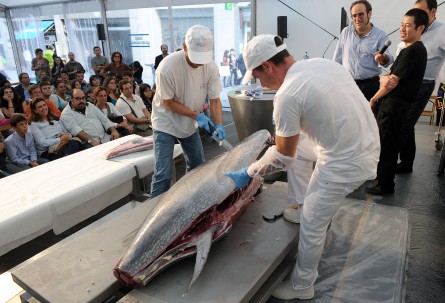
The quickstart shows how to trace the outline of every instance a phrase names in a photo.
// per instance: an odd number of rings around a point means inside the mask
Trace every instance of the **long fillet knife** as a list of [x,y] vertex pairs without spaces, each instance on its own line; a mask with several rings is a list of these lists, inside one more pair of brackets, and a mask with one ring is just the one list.
[[213,139],[214,140],[219,143],[219,145],[224,147],[225,149],[229,151],[233,149],[233,146],[225,139],[220,139],[216,131],[216,128],[212,125],[208,125],[210,126],[210,130],[212,133],[212,135],[211,135]]

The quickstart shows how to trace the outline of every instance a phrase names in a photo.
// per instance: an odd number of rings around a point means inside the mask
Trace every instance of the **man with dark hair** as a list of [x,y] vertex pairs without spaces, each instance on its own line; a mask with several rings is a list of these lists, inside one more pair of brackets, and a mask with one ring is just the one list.
[[344,66],[351,74],[359,88],[368,100],[379,90],[379,76],[381,72],[381,66],[388,67],[394,60],[388,49],[383,55],[378,52],[383,48],[389,37],[382,30],[374,26],[370,21],[372,13],[372,6],[368,1],[364,0],[352,2],[350,10],[353,25],[344,28],[342,32],[333,56],[333,60]]
[[102,69],[106,67],[109,63],[109,61],[107,57],[101,55],[101,49],[99,46],[95,46],[93,49],[95,56],[91,58],[91,66],[95,73],[95,75],[97,75],[102,79],[103,79],[102,75],[100,73]]
[[18,85],[14,88],[15,90],[18,94],[22,102],[25,101],[27,101],[28,102],[31,98],[28,90],[30,85],[32,85],[35,83],[30,83],[30,78],[28,74],[29,73],[24,72],[22,73],[20,73],[18,77],[19,79],[20,84]]
[[[377,179],[373,181],[373,186],[365,189],[368,194],[379,195],[389,195],[394,193],[394,178],[396,173],[398,152],[405,140],[401,134],[403,124],[407,118],[407,114],[415,98],[423,79],[425,71],[427,59],[427,52],[425,47],[421,41],[421,36],[428,24],[428,16],[426,12],[420,9],[415,8],[408,11],[405,15],[400,27],[400,37],[406,46],[400,53],[391,68],[389,74],[381,77],[380,81],[382,85],[378,92],[371,98],[370,103],[372,109],[379,103],[379,111],[377,117],[377,121],[379,128],[381,148],[380,158],[377,171]],[[396,84],[389,89],[386,84],[389,79]]]
[[43,159],[38,160],[36,148],[33,136],[28,130],[28,124],[26,119],[23,115],[15,114],[10,118],[10,123],[14,131],[13,134],[6,138],[5,143],[9,160],[15,165],[23,169],[27,169],[38,166],[38,165],[43,163],[48,162]]
[[[301,299],[311,299],[314,295],[314,283],[318,275],[317,268],[322,254],[328,226],[345,196],[357,188],[365,181],[374,178],[380,149],[377,124],[367,101],[351,77],[348,71],[333,61],[319,58],[308,60],[296,61],[288,52],[280,37],[271,35],[260,35],[252,39],[244,48],[243,55],[247,70],[243,83],[248,82],[251,76],[260,79],[261,84],[277,91],[274,100],[273,118],[276,124],[276,145],[270,147],[260,159],[248,167],[226,174],[235,180],[236,189],[246,186],[251,177],[257,175],[262,176],[279,171],[291,170],[295,173],[294,184],[289,183],[299,194],[299,203],[305,203],[303,208],[285,210],[284,215],[285,219],[292,222],[300,222],[300,229],[297,261],[290,279],[282,282],[271,295],[282,300]],[[317,162],[313,171],[313,161]]]
[[[120,138],[117,129],[116,131],[117,124],[110,121],[104,113],[100,109],[93,105],[87,103],[85,93],[80,89],[73,89],[71,93],[71,98],[68,106],[62,111],[61,120],[66,129],[69,131],[72,136],[76,136],[82,140],[82,149],[86,149],[114,139]],[[111,134],[110,136],[107,131]]]
[[[437,0],[416,0],[414,7],[424,10],[428,15],[429,19],[427,28],[422,37],[422,41],[426,48],[427,52],[427,64],[424,77],[421,85],[418,91],[415,101],[411,103],[401,135],[405,139],[405,143],[400,150],[400,163],[398,164],[396,173],[408,173],[412,172],[416,152],[415,133],[415,126],[434,90],[440,69],[444,65],[445,57],[445,25],[436,20],[437,4]],[[399,49],[405,47],[405,42],[400,42]],[[394,85],[394,83],[389,84]]]
[[163,59],[169,54],[168,51],[168,46],[166,44],[162,44],[161,47],[161,51],[162,53],[155,58],[155,60],[154,69],[156,70]]
[[151,120],[151,115],[146,108],[142,100],[139,96],[133,94],[133,85],[130,81],[126,80],[122,80],[119,84],[119,88],[121,92],[120,96],[116,103],[116,107],[121,114],[124,115],[127,120],[129,125],[134,127],[134,133],[143,136],[148,136],[152,135],[150,126]]
[[85,70],[81,63],[80,63],[75,60],[75,56],[73,52],[69,52],[68,55],[69,61],[65,64],[64,69],[65,73],[66,71],[69,77],[69,80],[73,80],[76,79],[76,75],[78,71],[82,71],[85,72]]

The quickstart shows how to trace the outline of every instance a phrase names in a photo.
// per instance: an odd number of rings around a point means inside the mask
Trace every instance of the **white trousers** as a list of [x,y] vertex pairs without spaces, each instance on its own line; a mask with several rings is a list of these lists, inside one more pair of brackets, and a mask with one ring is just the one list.
[[292,168],[288,170],[288,186],[289,202],[302,204],[304,201],[304,205],[300,219],[300,228],[297,260],[292,273],[291,279],[294,289],[305,289],[311,287],[314,283],[318,275],[317,269],[323,251],[327,228],[339,206],[346,196],[360,186],[365,180],[357,182],[345,183],[339,183],[323,180],[319,175],[318,166],[312,171],[313,163],[317,159],[312,142],[304,138],[299,143],[297,151],[298,158],[294,162]]

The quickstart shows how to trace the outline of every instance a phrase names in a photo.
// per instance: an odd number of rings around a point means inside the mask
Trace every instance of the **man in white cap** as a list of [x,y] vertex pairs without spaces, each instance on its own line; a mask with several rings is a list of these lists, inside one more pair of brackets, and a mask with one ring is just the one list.
[[[300,61],[296,62],[286,49],[286,46],[278,36],[270,35],[260,35],[252,39],[244,49],[243,54],[247,72],[243,82],[247,82],[251,76],[260,79],[261,84],[277,91],[274,101],[273,118],[276,124],[276,145],[269,148],[262,158],[250,166],[228,174],[235,182],[237,188],[243,188],[254,175],[264,175],[281,170],[292,169],[295,174],[293,183],[289,182],[289,186],[296,192],[300,203],[304,202],[304,207],[295,210],[289,209],[285,211],[285,218],[293,222],[300,222],[299,244],[297,261],[290,280],[284,281],[277,287],[272,295],[277,298],[285,300],[296,299],[311,299],[314,295],[314,283],[318,275],[317,269],[323,249],[328,226],[343,199],[367,180],[375,178],[380,149],[378,127],[368,102],[355,83],[349,72],[340,65],[332,61],[319,58]],[[315,168],[312,172],[312,161],[316,161]]]
[[[214,126],[220,139],[224,139],[226,135],[222,123],[222,107],[220,99],[221,89],[218,66],[212,61],[213,55],[213,34],[207,27],[200,25],[195,25],[187,31],[183,45],[183,50],[175,52],[164,58],[156,71],[156,93],[154,98],[151,118],[152,122],[155,154],[154,171],[151,187],[151,196],[155,197],[170,189],[173,151],[176,140],[180,142],[186,162],[187,172],[204,162],[204,153],[199,133],[198,126],[210,133]],[[202,112],[202,107],[208,97],[210,101],[210,110],[216,125]]]

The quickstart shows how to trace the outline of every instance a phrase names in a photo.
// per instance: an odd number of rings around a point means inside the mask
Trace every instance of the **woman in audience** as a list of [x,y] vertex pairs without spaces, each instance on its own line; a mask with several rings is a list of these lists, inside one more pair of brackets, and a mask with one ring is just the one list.
[[61,79],[61,74],[63,70],[64,66],[64,64],[61,58],[59,57],[55,57],[54,60],[54,64],[51,71],[53,82],[56,83],[56,81],[61,81],[56,79]]
[[130,66],[133,70],[133,77],[135,81],[139,84],[142,84],[142,78],[143,68],[139,61],[134,61]]
[[72,90],[73,89],[79,89],[83,91],[82,86],[82,81],[80,80],[74,79],[76,80],[72,80],[71,83]]
[[97,75],[91,75],[89,79],[89,86],[93,88],[93,89],[100,86],[100,80],[101,80],[99,76]]
[[144,83],[140,85],[140,96],[144,103],[147,109],[151,114],[152,111],[152,102],[154,95],[152,90],[149,84]]
[[113,52],[111,58],[112,63],[111,63],[104,67],[100,73],[103,77],[106,77],[108,73],[112,73],[115,74],[117,79],[120,80],[123,76],[123,72],[128,71],[133,72],[131,68],[127,65],[122,62],[122,54],[119,52]]
[[31,101],[30,105],[31,107],[31,116],[30,120],[31,124],[30,130],[34,137],[36,145],[37,152],[39,156],[50,160],[54,160],[70,154],[76,153],[80,150],[81,146],[80,140],[73,139],[54,114],[53,115],[45,102],[43,98],[38,97]]
[[24,113],[24,109],[26,106],[26,101],[21,101],[18,95],[15,91],[11,86],[6,85],[0,89],[0,100],[1,108],[3,115],[5,118],[9,118],[15,113]]
[[108,96],[105,87],[100,86],[95,88],[93,92],[95,105],[102,110],[105,115],[113,122],[117,124],[116,127],[121,137],[133,132],[133,127],[128,125],[126,118],[123,116],[113,104],[107,101]]
[[67,93],[67,87],[65,83],[66,82],[60,81],[55,84],[55,93],[58,99],[59,109],[59,110],[63,110],[65,106],[69,103],[70,99],[70,97]]
[[39,48],[38,47],[35,51],[36,58],[33,58],[31,62],[31,70],[35,71],[36,78],[36,82],[40,82],[40,76],[42,75],[41,71],[42,72],[46,73],[44,74],[50,76],[51,72],[49,62],[46,58],[43,57],[43,50]]
[[108,95],[107,102],[109,102],[113,104],[114,106],[116,103],[116,102],[120,95],[117,86],[116,79],[113,77],[106,77],[104,81],[103,85],[107,90]]

